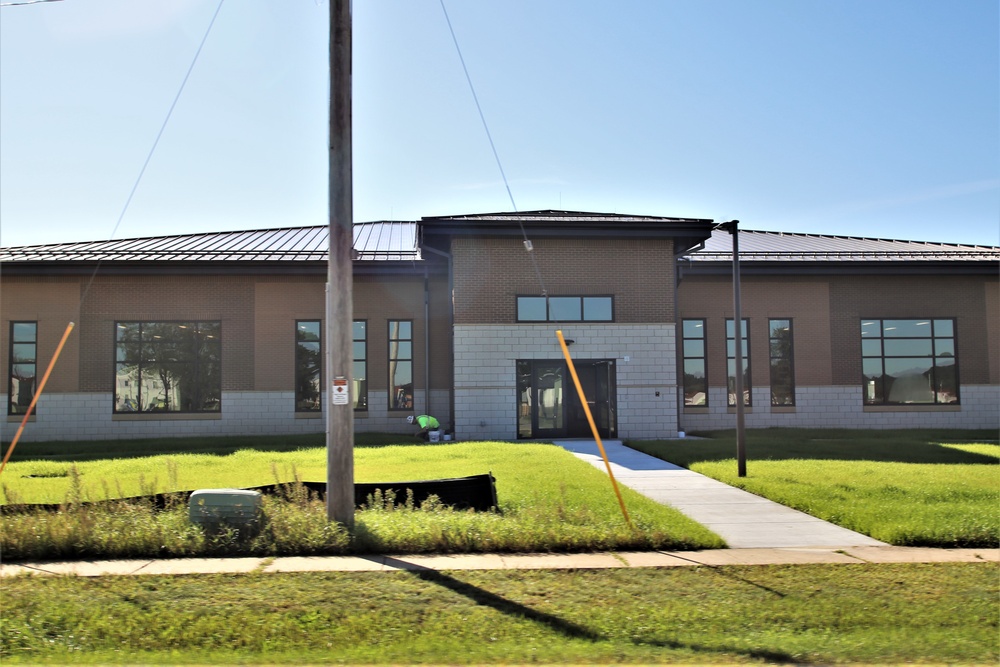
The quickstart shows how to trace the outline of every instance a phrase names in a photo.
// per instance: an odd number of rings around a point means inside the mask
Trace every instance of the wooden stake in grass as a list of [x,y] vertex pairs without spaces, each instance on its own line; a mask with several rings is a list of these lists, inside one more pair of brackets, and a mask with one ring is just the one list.
[[43,376],[36,391],[35,391],[31,401],[18,429],[0,465],[0,473],[1,475],[17,443],[34,408],[43,390],[51,372],[75,324],[70,321]]
[[557,330],[556,334],[565,358],[590,427],[603,459],[615,493],[617,497],[621,510],[627,524],[634,530],[634,526],[631,521],[613,473],[605,450],[577,373],[561,330]]

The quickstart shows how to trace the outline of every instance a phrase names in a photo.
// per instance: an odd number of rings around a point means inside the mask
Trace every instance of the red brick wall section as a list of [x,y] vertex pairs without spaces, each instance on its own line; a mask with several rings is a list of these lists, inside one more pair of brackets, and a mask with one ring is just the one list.
[[[650,323],[673,322],[675,314],[674,294],[675,268],[672,242],[668,240],[605,240],[533,239],[533,254],[549,295],[614,295],[615,321],[622,323]],[[454,263],[456,324],[503,324],[516,322],[516,295],[542,295],[541,287],[529,254],[520,238],[454,238],[452,245]]]
[[80,344],[87,352],[80,360],[80,390],[85,391],[113,391],[115,326],[115,321],[222,321],[222,391],[252,390],[254,383],[254,276],[99,276],[95,280],[83,304],[80,328]]
[[[770,385],[768,319],[791,319],[793,328],[793,349],[796,384],[807,386],[820,386],[831,384],[832,366],[830,346],[829,290],[825,280],[798,278],[793,283],[777,278],[746,276],[741,278],[741,311],[744,319],[749,319],[750,359],[753,387]],[[727,378],[725,320],[734,318],[732,278],[720,276],[686,276],[682,279],[678,289],[679,319],[705,318],[706,322],[708,377],[710,386],[725,386]]]
[[70,321],[76,324],[47,382],[44,392],[79,392],[80,335],[82,329],[79,310],[82,284],[77,278],[29,278],[4,276],[0,284],[0,366],[3,370],[2,392],[6,393],[9,369],[10,331],[10,321],[34,321],[38,323],[37,370],[39,381],[47,368]]
[[987,312],[987,282],[995,284],[995,280],[980,277],[935,275],[931,276],[855,276],[834,278],[830,280],[832,352],[835,358],[833,384],[850,385],[858,384],[861,377],[860,318],[957,318],[957,334],[959,377],[962,384],[986,384],[990,381]]
[[994,384],[1000,384],[1000,281],[992,280],[985,285],[985,297],[987,328],[987,349],[989,357],[989,383]]

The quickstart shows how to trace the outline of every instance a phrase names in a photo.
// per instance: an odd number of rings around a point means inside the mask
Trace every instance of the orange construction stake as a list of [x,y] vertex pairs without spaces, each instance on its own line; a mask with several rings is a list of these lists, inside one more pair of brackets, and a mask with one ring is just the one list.
[[75,324],[70,321],[36,390],[18,429],[0,465],[0,473],[1,475],[11,455],[42,392],[54,366]]
[[627,524],[634,529],[618,486],[613,474],[609,461],[581,384],[561,330],[557,330],[556,333],[586,416],[603,459],[615,493],[617,497],[623,515]]

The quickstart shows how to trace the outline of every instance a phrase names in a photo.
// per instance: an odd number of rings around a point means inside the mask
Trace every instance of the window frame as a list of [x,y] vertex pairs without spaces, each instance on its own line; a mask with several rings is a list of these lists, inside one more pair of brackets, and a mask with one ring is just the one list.
[[[145,415],[158,416],[184,414],[222,414],[222,382],[223,370],[222,347],[222,320],[114,320],[113,325],[113,372],[112,415]],[[138,347],[141,357],[146,345],[142,337],[143,327],[153,325],[194,325],[199,329],[206,324],[214,327],[218,338],[212,345],[217,345],[217,370],[218,386],[208,388],[217,394],[214,407],[209,409],[183,410],[163,410],[143,408],[144,398],[142,394],[142,367],[152,365],[157,362],[139,360],[136,364],[136,376],[139,380],[138,394],[139,398],[136,402],[136,409],[120,410],[118,406],[119,402],[119,367],[127,363],[119,360],[119,330],[125,325],[137,325],[139,329]],[[200,356],[192,361],[174,361],[170,363],[183,364],[192,363],[196,369],[196,375],[200,376],[204,366],[210,364],[212,360],[206,360]]]
[[[352,358],[353,406],[355,411],[362,412],[368,411],[369,407],[368,382],[368,319],[352,320]],[[364,327],[364,338],[356,338],[355,326],[361,323]],[[357,345],[360,341],[364,346],[364,356],[360,358],[356,357]],[[357,371],[359,362],[364,364],[364,372],[362,378]]]
[[[744,407],[753,407],[752,392],[752,378],[750,358],[750,318],[740,318],[746,329],[745,336],[738,336],[735,323],[735,318],[725,318],[726,352],[727,361],[726,366],[726,385],[727,407],[736,408],[735,395],[735,374],[730,374],[730,362],[735,366],[736,359],[735,355],[736,343],[741,337],[745,342],[745,350],[742,358],[744,379],[743,388],[745,396]],[[733,353],[731,357],[729,351],[730,341],[733,341]],[[730,323],[733,323],[733,337],[729,336]],[[741,335],[744,327],[741,324]],[[731,402],[729,397],[733,397]]]
[[[323,330],[323,321],[314,319],[295,319],[295,326],[294,397],[294,409],[296,413],[312,414],[323,411],[323,373],[324,361]],[[300,402],[300,355],[302,351],[300,344],[305,342],[310,343],[314,342],[317,346],[318,364],[314,372],[317,378],[318,397],[315,407],[301,407]],[[299,339],[300,325],[315,323],[318,329],[316,341],[304,341]]]
[[[612,294],[565,294],[543,296],[522,294],[515,296],[515,322],[520,323],[542,323],[561,322],[600,323],[615,323],[615,300]],[[553,317],[553,308],[552,301],[559,299],[576,299],[579,303],[579,319]],[[543,300],[545,304],[545,319],[522,319],[521,314],[521,305],[522,299]],[[607,299],[610,307],[610,319],[594,318],[586,318],[586,299]]]
[[[860,332],[862,390],[862,406],[867,407],[910,407],[933,406],[961,406],[961,396],[958,353],[958,329],[956,317],[883,317],[879,318],[859,318]],[[929,360],[929,388],[932,401],[890,401],[891,390],[886,390],[886,359],[895,360]],[[886,354],[886,341],[901,343],[920,341],[930,341],[930,354],[920,354],[912,351],[905,354]],[[930,325],[930,335],[924,336],[886,335],[886,331],[896,329],[886,327],[886,322],[899,323],[910,323],[914,326]],[[941,377],[944,368],[953,368],[954,401],[940,401]],[[878,380],[870,380],[866,367],[869,361],[878,359],[881,370]],[[865,341],[878,341],[879,354],[873,354],[867,351]],[[937,329],[944,321],[949,323],[950,333],[937,334]],[[878,335],[866,335],[865,326],[878,325]],[[945,341],[950,341],[950,357],[948,350],[939,350],[939,346],[944,346]],[[951,359],[951,364],[938,363],[944,359]],[[887,376],[893,378],[893,385],[900,379],[896,376]]]
[[[387,320],[387,331],[388,335],[387,346],[387,403],[389,412],[412,412],[415,408],[415,401],[414,392],[415,388],[414,337],[415,328],[413,319]],[[410,371],[410,386],[411,390],[408,404],[401,405],[396,395],[400,387],[405,387],[406,385],[394,385],[393,368],[394,361],[397,365],[401,362],[409,363]],[[410,356],[404,357],[393,354],[393,343],[410,343]],[[393,323],[409,325],[409,338],[393,337]]]
[[[10,322],[9,330],[7,400],[7,415],[12,416],[23,416],[28,410],[37,390],[38,382],[38,321],[17,320]],[[14,385],[15,377],[15,366],[33,366],[31,398],[21,411],[15,410],[15,393]],[[34,354],[31,361],[15,361],[15,345],[32,345]],[[31,325],[33,329],[33,337],[31,341],[17,340],[15,336],[15,330],[19,325]],[[37,406],[31,411],[35,416],[38,412]],[[20,402],[16,403],[20,407]]]
[[[794,340],[794,329],[793,318],[768,318],[769,367],[769,378],[771,407],[794,407],[796,403],[796,396]],[[787,360],[788,365],[789,391],[791,402],[783,403],[775,403],[775,362],[784,360],[783,356],[776,357],[774,353],[776,341],[780,344],[780,339],[774,337],[775,323],[787,322],[788,340],[788,356]]]
[[[684,408],[701,408],[710,406],[708,375],[707,318],[683,318],[681,322],[681,374],[684,390],[683,402]],[[700,360],[702,368],[703,399],[702,403],[688,403],[688,382],[684,379],[687,375],[685,368],[689,360],[694,361]],[[685,335],[685,326],[687,322],[701,322],[701,337],[690,337]],[[689,340],[694,341],[701,341],[702,349],[702,355],[689,355],[685,342]]]

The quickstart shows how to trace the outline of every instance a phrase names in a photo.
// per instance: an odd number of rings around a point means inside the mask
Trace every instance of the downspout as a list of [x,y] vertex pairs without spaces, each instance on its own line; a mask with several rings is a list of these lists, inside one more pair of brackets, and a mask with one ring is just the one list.
[[[455,430],[455,359],[454,330],[455,317],[453,256],[449,253],[427,246],[421,245],[421,250],[446,258],[448,267],[448,285],[450,298],[449,303],[449,353],[451,361],[451,378],[449,394],[449,429],[453,434]],[[425,281],[427,280],[425,268]],[[429,295],[429,289],[425,292]]]
[[431,404],[430,350],[430,321],[429,292],[429,273],[426,264],[424,267],[424,357],[425,389],[425,409],[424,414],[433,415]]

